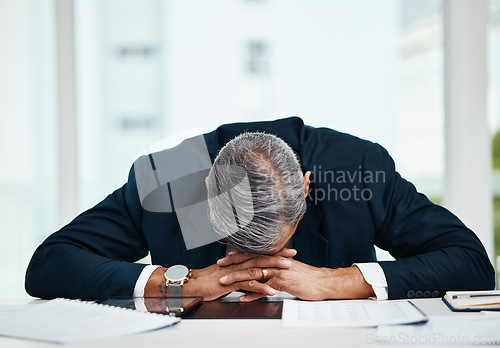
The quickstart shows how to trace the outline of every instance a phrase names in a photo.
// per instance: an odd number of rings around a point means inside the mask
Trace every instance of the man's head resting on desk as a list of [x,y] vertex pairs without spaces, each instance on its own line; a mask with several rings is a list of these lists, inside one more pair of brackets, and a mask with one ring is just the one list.
[[271,134],[252,132],[239,135],[227,143],[220,151],[216,158],[207,178],[208,201],[211,221],[216,232],[224,237],[239,250],[252,253],[267,254],[275,253],[285,246],[295,232],[298,223],[306,211],[306,199],[310,182],[310,172],[303,173],[291,147],[281,139]]

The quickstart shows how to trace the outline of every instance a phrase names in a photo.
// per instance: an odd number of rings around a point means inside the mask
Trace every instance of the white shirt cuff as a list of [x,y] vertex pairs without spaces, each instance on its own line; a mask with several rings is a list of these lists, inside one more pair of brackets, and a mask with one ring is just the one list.
[[371,297],[371,299],[380,300],[388,300],[388,287],[386,278],[382,268],[379,264],[374,262],[368,263],[355,263],[351,266],[355,266],[359,268],[366,282],[371,285],[373,290],[375,294],[375,297]]
[[154,271],[161,266],[155,265],[148,265],[143,268],[143,269],[141,273],[136,282],[133,294],[133,297],[144,297],[144,292],[147,282]]
[[144,297],[140,298],[141,297],[134,297],[134,302],[135,308],[137,311],[144,312],[148,312],[147,308],[145,304],[145,300]]

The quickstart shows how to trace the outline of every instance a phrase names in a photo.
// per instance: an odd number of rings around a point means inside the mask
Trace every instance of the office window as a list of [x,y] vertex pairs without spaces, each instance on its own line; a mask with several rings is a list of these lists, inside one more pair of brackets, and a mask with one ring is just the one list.
[[57,229],[57,153],[55,81],[54,11],[52,1],[44,0],[0,0],[0,164],[0,276],[0,298],[18,298],[27,296],[24,290],[24,275],[32,253],[45,237]]
[[398,55],[398,98],[396,116],[396,146],[395,150],[396,163],[400,172],[415,183],[417,188],[428,195],[434,202],[441,203],[444,187],[444,99],[444,71],[443,62],[444,58],[443,45],[443,4],[441,0],[430,0],[420,1],[402,0],[400,4],[400,13]]
[[75,35],[77,78],[77,99],[79,174],[78,207],[82,210],[91,207],[125,182],[130,168],[137,154],[144,148],[163,137],[165,124],[164,109],[166,101],[164,86],[166,63],[163,54],[163,9],[165,2],[160,0],[132,1],[113,0],[107,1],[84,0],[75,2]]
[[[418,187],[436,197],[441,195],[443,167],[442,24],[442,2],[435,0],[417,2],[405,0],[385,0],[375,4],[369,1],[309,3],[301,0],[262,2],[258,9],[223,1],[218,3],[171,1],[109,1],[105,2],[93,1],[78,1],[77,14],[80,25],[77,46],[86,59],[80,61],[81,118],[88,129],[99,129],[97,136],[99,146],[88,144],[86,158],[118,169],[101,171],[104,176],[116,175],[125,168],[123,160],[130,161],[133,156],[123,157],[125,151],[138,152],[150,142],[197,126],[208,131],[221,123],[255,119],[269,119],[292,115],[302,116],[306,123],[330,127],[376,141],[387,147],[396,159],[401,173],[416,182]],[[94,155],[96,147],[109,155]],[[267,77],[261,80],[249,79],[255,75]],[[117,141],[103,140],[115,136]],[[425,133],[426,143],[420,142]]]
[[246,44],[247,50],[247,70],[249,74],[254,75],[265,75],[268,71],[268,48],[266,43],[261,41],[251,41]]
[[[490,16],[488,38],[488,66],[489,74],[488,115],[492,137],[493,167],[492,180],[494,219],[495,246],[496,264],[497,273],[500,267],[500,0],[490,0],[489,4]],[[497,278],[500,280],[500,273]],[[497,287],[500,282],[497,281]]]

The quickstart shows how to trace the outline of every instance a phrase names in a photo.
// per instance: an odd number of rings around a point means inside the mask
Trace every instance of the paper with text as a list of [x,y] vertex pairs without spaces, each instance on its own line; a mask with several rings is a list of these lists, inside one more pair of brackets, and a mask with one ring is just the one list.
[[128,335],[159,329],[176,323],[181,319],[160,314],[144,313],[128,309],[107,306],[66,299],[56,299],[46,303],[33,305],[23,311],[13,311],[0,313],[0,335],[34,340],[61,343],[67,343]]
[[413,323],[426,321],[426,316],[414,305],[408,301],[386,301],[382,302],[366,301],[331,301],[313,302],[289,300],[284,300],[282,318],[284,327],[366,327],[384,325]]

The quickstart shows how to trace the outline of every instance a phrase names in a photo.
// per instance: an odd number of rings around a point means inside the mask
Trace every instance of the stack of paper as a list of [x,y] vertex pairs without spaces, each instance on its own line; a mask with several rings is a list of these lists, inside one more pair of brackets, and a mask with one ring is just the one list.
[[132,310],[95,304],[87,302],[63,299],[56,299],[43,304],[28,306],[24,310],[8,311],[0,311],[0,335],[21,338],[61,343],[66,343],[134,334],[170,326],[178,322],[179,318],[158,314],[140,312]]

